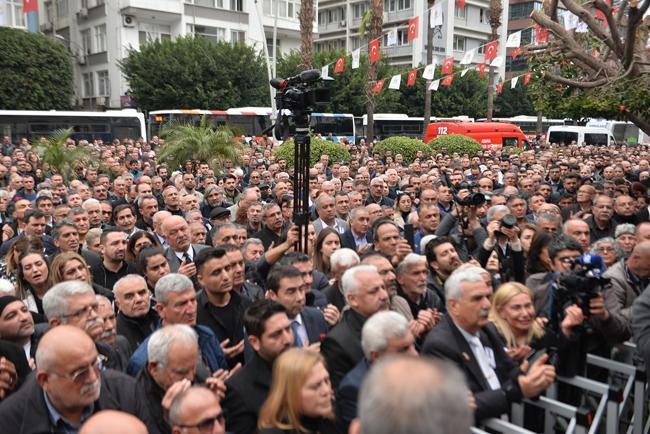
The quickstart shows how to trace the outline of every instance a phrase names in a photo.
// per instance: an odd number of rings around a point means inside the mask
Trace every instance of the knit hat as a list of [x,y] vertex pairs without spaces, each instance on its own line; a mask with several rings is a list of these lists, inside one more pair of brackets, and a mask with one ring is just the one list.
[[14,296],[4,296],[0,297],[0,316],[1,316],[5,308],[10,304],[16,301],[21,301],[20,299]]
[[620,224],[616,226],[615,231],[615,238],[617,238],[620,236],[625,234],[629,234],[634,235],[635,233],[635,229],[636,229],[635,225],[628,223],[624,223],[626,224]]

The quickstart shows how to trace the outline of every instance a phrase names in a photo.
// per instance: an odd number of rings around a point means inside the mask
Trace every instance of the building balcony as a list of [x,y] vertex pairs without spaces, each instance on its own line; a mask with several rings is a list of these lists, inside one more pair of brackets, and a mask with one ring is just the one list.
[[[119,12],[124,16],[131,16],[149,21],[155,21],[163,23],[172,23],[179,20],[183,12],[182,3],[176,0],[123,0],[121,3],[122,7]],[[198,10],[203,8],[195,7]]]

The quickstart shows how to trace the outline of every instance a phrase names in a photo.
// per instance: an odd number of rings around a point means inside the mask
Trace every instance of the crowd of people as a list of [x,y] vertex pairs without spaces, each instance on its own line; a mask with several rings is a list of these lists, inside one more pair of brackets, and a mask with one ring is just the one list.
[[[587,352],[630,362],[634,356],[622,343],[635,338],[639,355],[650,359],[650,196],[650,157],[647,145],[611,147],[540,144],[529,150],[483,151],[473,156],[452,154],[418,155],[410,162],[400,154],[374,152],[372,143],[345,144],[352,160],[334,162],[325,154],[309,169],[310,211],[306,252],[297,251],[300,231],[293,223],[293,167],[264,142],[250,141],[238,161],[211,162],[189,160],[180,168],[156,159],[163,140],[69,141],[68,146],[85,148],[100,164],[80,162],[69,179],[41,161],[25,139],[18,144],[4,136],[0,166],[0,431],[15,433],[267,433],[463,433],[488,418],[509,414],[511,404],[543,394],[559,376],[585,375]],[[584,266],[608,279],[601,285],[579,273]],[[569,282],[587,282],[578,289]]]

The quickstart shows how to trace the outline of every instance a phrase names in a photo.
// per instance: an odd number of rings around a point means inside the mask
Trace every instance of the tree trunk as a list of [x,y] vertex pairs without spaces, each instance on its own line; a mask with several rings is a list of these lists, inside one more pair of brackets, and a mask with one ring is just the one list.
[[629,120],[631,122],[641,129],[645,134],[650,136],[650,120],[644,117],[631,112],[626,111],[625,114]]
[[[376,64],[370,64],[370,59],[368,59],[368,79],[366,91],[367,99],[367,117],[368,121],[367,130],[367,138],[369,142],[373,140],[375,134],[374,129],[374,119],[375,97],[372,91],[377,77],[377,73]],[[372,41],[382,36],[383,18],[383,0],[372,0],[371,9],[372,10],[369,28],[369,36],[368,41]]]
[[486,119],[489,123],[492,121],[494,101],[494,96],[495,92],[494,85],[494,77],[493,72],[494,68],[490,65],[488,68],[488,78],[487,101],[487,110]]
[[306,70],[312,68],[313,29],[313,23],[314,17],[313,2],[310,0],[301,0],[299,16],[301,40],[301,67]]
[[[428,125],[430,121],[431,113],[431,91],[429,88],[431,80],[426,80],[425,97],[425,101],[423,119],[423,137],[426,136],[426,132]],[[431,29],[429,24],[426,19],[430,17],[427,17],[425,15],[425,22],[422,27],[427,29],[427,37],[426,60],[426,65],[432,64],[433,29]],[[434,3],[434,1],[428,1],[429,14],[433,13],[430,10]]]
[[[498,33],[498,29],[501,25],[501,19],[503,8],[500,0],[490,0],[489,19],[491,30],[491,34],[490,41],[497,41],[499,38]],[[486,115],[487,121],[492,121],[493,112],[495,95],[494,82],[494,68],[490,65],[488,68],[488,83],[487,106],[487,113]]]

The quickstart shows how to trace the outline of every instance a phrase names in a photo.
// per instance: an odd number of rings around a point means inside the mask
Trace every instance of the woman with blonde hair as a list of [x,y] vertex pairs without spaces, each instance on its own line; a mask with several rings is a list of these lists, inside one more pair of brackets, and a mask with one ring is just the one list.
[[111,300],[115,299],[114,298],[112,291],[92,282],[89,267],[83,257],[77,253],[73,252],[62,252],[55,256],[50,266],[50,274],[53,286],[54,285],[64,281],[77,280],[85,282],[92,286],[95,293],[103,295]]
[[273,380],[269,394],[261,409],[258,424],[260,434],[299,433],[311,433],[328,434],[341,432],[334,421],[333,392],[323,357],[319,353],[300,348],[292,348],[285,352],[275,361],[273,369]]

